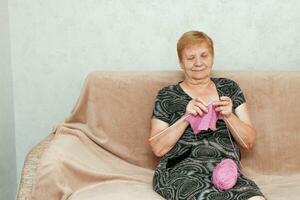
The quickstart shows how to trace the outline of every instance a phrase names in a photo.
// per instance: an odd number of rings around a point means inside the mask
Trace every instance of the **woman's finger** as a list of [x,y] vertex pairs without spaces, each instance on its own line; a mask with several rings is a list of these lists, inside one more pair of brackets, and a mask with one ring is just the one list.
[[205,105],[206,106],[208,106],[204,100],[202,98],[198,97],[195,99],[197,103],[198,102],[199,102]]
[[231,101],[231,98],[227,96],[222,96],[221,95],[220,100],[224,101],[223,100],[227,101]]
[[198,115],[198,113],[196,109],[192,109],[190,112],[190,114],[194,115],[194,116]]
[[221,106],[217,107],[215,109],[216,112],[220,112],[222,110]]
[[203,111],[207,113],[208,112],[208,108],[201,103],[197,102],[196,101],[194,105],[198,107]]
[[226,111],[220,111],[220,114],[225,115],[227,115]]
[[195,106],[194,108],[197,112],[197,115],[198,113],[201,117],[203,114],[203,113],[201,109],[199,107]]
[[216,101],[218,102],[214,102],[213,105],[214,106],[225,106],[230,104],[230,102],[228,101]]
[[229,110],[227,106],[219,106],[215,108],[215,111],[220,112],[221,111],[225,111]]

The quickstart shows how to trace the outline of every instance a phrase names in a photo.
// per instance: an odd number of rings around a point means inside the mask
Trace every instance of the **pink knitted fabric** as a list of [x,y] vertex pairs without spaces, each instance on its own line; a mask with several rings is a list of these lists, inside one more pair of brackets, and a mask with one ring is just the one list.
[[207,113],[201,117],[200,115],[193,116],[192,114],[188,115],[185,120],[187,120],[190,124],[193,130],[194,134],[199,134],[201,130],[208,130],[209,127],[212,130],[216,130],[216,123],[218,119],[223,119],[223,116],[219,113],[214,110],[212,103],[211,102],[208,106],[208,113]]
[[237,181],[238,175],[238,168],[236,162],[231,159],[225,159],[222,161],[214,168],[212,176],[212,180],[215,187],[221,191],[225,191],[230,189],[233,188]]

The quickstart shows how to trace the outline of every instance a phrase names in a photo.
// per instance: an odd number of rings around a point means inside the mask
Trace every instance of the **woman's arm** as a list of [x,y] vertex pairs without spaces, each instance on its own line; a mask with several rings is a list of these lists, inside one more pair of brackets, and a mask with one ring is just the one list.
[[256,134],[256,131],[251,122],[248,112],[246,103],[244,103],[237,107],[235,110],[236,116],[232,111],[232,102],[230,98],[225,96],[224,96],[220,98],[220,101],[214,103],[214,106],[216,106],[215,110],[220,113],[225,117],[225,121],[231,132],[235,140],[243,147],[248,150],[252,149]]
[[156,156],[161,157],[171,150],[172,148],[183,134],[185,129],[188,127],[188,123],[185,119],[186,115],[183,115],[176,123],[175,125],[169,128],[169,124],[165,122],[154,117],[151,121],[151,133],[150,137],[152,137],[158,133],[168,128],[163,134],[156,138],[152,140],[151,141],[150,143],[152,150]]
[[[227,117],[226,118],[230,124],[227,124],[235,140],[242,146],[247,150],[251,150],[253,146],[256,135],[256,131],[254,127],[251,122],[247,108],[247,107],[246,103],[243,103],[235,109],[235,111],[236,115],[232,113],[232,114]],[[240,140],[242,139],[243,141]]]

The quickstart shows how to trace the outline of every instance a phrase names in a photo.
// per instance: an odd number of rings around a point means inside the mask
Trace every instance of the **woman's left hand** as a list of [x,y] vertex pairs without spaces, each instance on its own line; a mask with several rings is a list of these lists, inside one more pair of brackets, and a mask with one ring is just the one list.
[[231,98],[226,96],[222,96],[219,101],[214,102],[213,105],[215,109],[215,111],[220,113],[221,114],[225,117],[229,117],[232,113],[233,106]]

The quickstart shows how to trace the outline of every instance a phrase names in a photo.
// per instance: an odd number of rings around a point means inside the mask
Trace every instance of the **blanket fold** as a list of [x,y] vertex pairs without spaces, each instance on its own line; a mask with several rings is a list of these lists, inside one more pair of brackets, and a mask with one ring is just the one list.
[[[151,114],[155,95],[161,85],[154,86],[150,91],[146,91],[147,86],[153,79],[146,80],[143,75],[132,78],[130,73],[120,73],[118,76],[103,72],[94,72],[89,75],[85,82],[80,96],[71,114],[62,124],[58,125],[54,131],[55,135],[48,148],[45,152],[39,164],[32,192],[32,199],[36,200],[45,199],[49,200],[66,199],[131,199],[138,198],[146,192],[148,196],[143,196],[143,199],[161,199],[161,197],[152,190],[152,185],[153,169],[157,164],[158,159],[153,154],[149,146],[145,141],[149,135]],[[145,93],[153,93],[153,99],[144,99]],[[131,84],[135,79],[145,84]],[[139,114],[143,110],[144,115]]]

